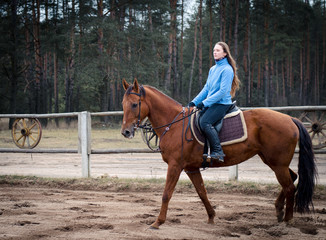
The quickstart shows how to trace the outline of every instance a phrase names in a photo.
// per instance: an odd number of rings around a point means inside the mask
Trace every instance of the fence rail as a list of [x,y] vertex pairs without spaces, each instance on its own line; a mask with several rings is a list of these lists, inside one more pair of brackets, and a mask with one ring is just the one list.
[[[61,113],[39,114],[0,114],[0,118],[50,118],[71,117],[78,117],[79,112],[71,112],[69,113]],[[241,110],[248,110],[266,108],[276,111],[326,111],[326,106],[285,106],[281,107],[240,107]],[[108,111],[106,112],[98,112],[90,113],[91,116],[119,116],[123,115],[123,111]]]
[[[68,113],[60,113],[42,114],[0,114],[0,118],[52,118],[71,117],[79,117],[77,116],[81,113],[79,112],[70,112]],[[118,116],[123,115],[123,111],[111,111],[107,112],[100,112],[90,113],[92,117],[93,116]]]
[[[78,117],[78,141],[79,139],[78,149],[24,149],[4,148],[0,148],[0,152],[9,153],[77,153],[81,154],[82,160],[82,177],[91,177],[90,160],[90,154],[106,154],[129,153],[149,153],[153,152],[149,149],[121,149],[101,150],[91,149],[91,116],[119,116],[123,115],[123,111],[119,111],[99,112],[92,113],[84,111],[84,112],[59,113],[43,114],[0,114],[0,118],[53,118]],[[269,109],[277,111],[326,111],[326,106],[288,106],[284,107],[269,107]],[[238,179],[238,166],[230,166],[229,169],[229,179]],[[246,110],[257,109],[262,107],[242,107],[241,110]],[[326,150],[315,150],[315,153],[320,153],[325,154]]]

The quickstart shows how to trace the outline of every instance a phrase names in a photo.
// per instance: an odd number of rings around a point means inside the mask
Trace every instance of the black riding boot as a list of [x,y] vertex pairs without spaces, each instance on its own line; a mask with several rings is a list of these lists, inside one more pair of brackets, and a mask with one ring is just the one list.
[[[224,162],[224,158],[225,154],[224,154],[221,146],[217,131],[216,130],[212,125],[207,125],[203,130],[208,141],[209,141],[210,147],[210,157],[215,160],[217,160],[221,162]],[[207,155],[205,156],[204,154],[204,157],[207,157]]]

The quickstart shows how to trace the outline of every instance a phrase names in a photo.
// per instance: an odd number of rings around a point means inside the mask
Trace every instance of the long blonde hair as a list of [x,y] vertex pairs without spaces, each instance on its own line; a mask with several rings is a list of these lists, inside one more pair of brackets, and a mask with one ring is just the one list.
[[237,70],[236,63],[232,56],[230,52],[229,46],[224,42],[219,42],[215,44],[218,45],[216,44],[220,45],[223,49],[223,51],[227,54],[226,56],[228,61],[232,67],[234,72],[234,77],[232,83],[231,91],[230,93],[232,97],[234,97],[237,90],[239,89],[240,85],[240,81],[237,75]]

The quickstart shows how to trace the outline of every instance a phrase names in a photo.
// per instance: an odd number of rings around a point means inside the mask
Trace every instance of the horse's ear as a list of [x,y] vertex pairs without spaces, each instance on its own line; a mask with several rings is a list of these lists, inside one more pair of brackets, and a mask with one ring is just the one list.
[[130,85],[124,78],[122,82],[124,90],[127,90]]
[[141,92],[140,91],[139,85],[137,80],[135,77],[133,85],[133,90],[137,93]]

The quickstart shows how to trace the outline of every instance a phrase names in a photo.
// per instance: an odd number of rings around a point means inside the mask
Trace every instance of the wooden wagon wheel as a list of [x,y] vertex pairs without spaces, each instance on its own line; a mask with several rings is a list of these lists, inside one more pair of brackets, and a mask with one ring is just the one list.
[[305,111],[299,118],[304,124],[310,134],[314,150],[315,149],[320,149],[326,147],[326,125],[325,112],[323,111]]
[[40,122],[35,118],[19,118],[14,121],[14,122],[12,126],[12,137],[14,142],[19,148],[30,149],[31,149],[37,146],[41,139],[42,133],[42,128]]
[[143,141],[144,141],[151,150],[155,151],[159,151],[159,138],[156,133],[153,129],[151,124],[147,117],[142,121],[141,125],[145,127],[141,128],[141,133]]

